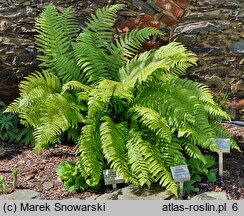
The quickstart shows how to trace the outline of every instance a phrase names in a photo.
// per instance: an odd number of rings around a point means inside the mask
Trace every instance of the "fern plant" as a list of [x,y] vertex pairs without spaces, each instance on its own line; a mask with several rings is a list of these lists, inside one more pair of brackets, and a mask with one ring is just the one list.
[[[102,171],[105,166],[109,166],[114,169],[128,182],[142,186],[146,184],[149,188],[152,182],[156,182],[170,190],[177,196],[178,185],[174,181],[170,172],[170,166],[186,164],[188,158],[195,158],[206,163],[201,150],[219,152],[215,137],[231,137],[217,122],[222,119],[229,119],[228,115],[214,102],[209,90],[206,86],[178,76],[186,71],[191,66],[196,64],[197,58],[181,44],[174,42],[156,49],[139,54],[142,44],[154,35],[162,35],[160,31],[152,28],[136,29],[115,38],[112,30],[117,14],[124,6],[120,4],[108,6],[98,10],[87,23],[87,27],[78,34],[79,30],[72,8],[67,8],[60,15],[51,3],[45,10],[37,21],[37,47],[43,53],[39,57],[45,70],[28,76],[20,85],[20,96],[8,107],[7,112],[18,113],[24,125],[34,127],[35,149],[38,154],[42,148],[48,148],[53,145],[59,143],[64,133],[77,144],[77,162],[67,162],[60,165],[58,173],[70,190],[80,190],[99,185],[102,178]],[[239,149],[232,139],[232,148]]]
[[[11,113],[4,113],[5,109],[7,108],[4,102],[2,101],[0,101],[0,141],[5,141],[13,142],[26,145],[30,145],[34,144],[34,140],[32,132],[33,132],[31,128],[25,128],[21,127],[19,123],[19,119],[15,114]],[[0,148],[0,155],[1,153],[1,149],[3,148]]]

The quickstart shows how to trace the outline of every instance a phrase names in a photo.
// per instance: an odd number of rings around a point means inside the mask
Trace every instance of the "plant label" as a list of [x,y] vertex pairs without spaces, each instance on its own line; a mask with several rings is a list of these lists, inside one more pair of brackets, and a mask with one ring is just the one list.
[[217,138],[216,140],[219,146],[221,152],[229,153],[230,151],[230,139],[226,138]]
[[220,151],[219,158],[219,176],[222,177],[223,175],[223,153],[229,153],[230,151],[230,139],[226,138],[217,138],[216,141],[218,143]]
[[108,170],[104,170],[103,172],[105,185],[113,185],[114,190],[116,187],[117,189],[117,184],[122,183],[124,182],[123,178],[117,174],[115,170],[111,169],[106,169]]
[[179,166],[176,166],[170,167],[172,175],[173,175],[174,181],[179,182],[180,182],[179,195],[179,200],[181,200],[183,196],[183,189],[184,181],[187,181],[191,179],[188,167],[187,165],[183,165]]
[[174,181],[178,182],[182,182],[187,181],[191,179],[188,167],[187,165],[183,165],[179,166],[176,166],[170,167],[172,175],[173,175]]

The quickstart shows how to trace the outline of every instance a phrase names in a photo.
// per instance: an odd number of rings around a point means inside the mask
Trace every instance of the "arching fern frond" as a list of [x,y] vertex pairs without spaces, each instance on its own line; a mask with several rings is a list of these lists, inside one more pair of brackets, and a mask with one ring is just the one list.
[[134,114],[132,117],[132,119],[139,120],[139,122],[143,124],[143,125],[151,130],[158,136],[163,139],[164,139],[168,142],[170,142],[172,137],[172,132],[171,134],[170,128],[168,124],[166,119],[162,117],[159,113],[152,109],[145,107],[137,107],[139,106],[131,108],[131,112],[135,113]]
[[[110,46],[110,44],[112,41],[114,33],[111,31],[116,19],[118,11],[124,8],[124,4],[117,4],[105,7],[104,7],[96,11],[96,15],[91,15],[91,19],[88,19],[89,22],[86,22],[86,25],[89,27],[84,29],[84,33],[80,34],[84,34],[92,32],[92,41],[93,41],[91,45],[95,48],[98,48]],[[80,40],[80,38],[77,39]]]
[[116,40],[114,45],[112,45],[112,49],[110,50],[113,55],[121,56],[121,54],[123,58],[127,60],[132,58],[133,57],[139,52],[141,48],[143,43],[150,40],[150,37],[156,35],[162,35],[161,31],[157,29],[149,27],[145,27],[147,28],[139,29],[134,29],[130,31],[125,33],[124,35],[120,35],[118,39]]
[[69,51],[70,47],[70,43],[65,36],[63,27],[61,21],[60,17],[54,5],[50,4],[49,4],[45,10],[42,13],[40,17],[36,22],[36,32],[37,30],[38,34],[36,37],[36,41],[37,47],[40,51],[44,53],[44,56],[39,56],[39,59],[43,61],[44,65],[48,65],[52,62],[53,58],[56,55],[63,55],[67,53]]
[[64,132],[70,128],[77,128],[79,123],[80,123],[84,120],[84,116],[82,114],[80,110],[80,105],[76,104],[74,100],[69,100],[69,95],[54,94],[49,96],[41,108],[42,113],[41,118],[41,125],[35,129],[34,135],[35,139],[35,149],[37,153],[40,153],[42,147],[49,147],[49,144],[53,144],[53,140],[54,140]]
[[122,83],[129,83],[133,86],[137,81],[140,83],[147,80],[148,77],[153,74],[156,70],[161,69],[162,74],[168,73],[175,74],[181,74],[185,72],[187,68],[195,64],[197,59],[195,55],[187,50],[184,46],[175,42],[169,44],[158,49],[153,52],[151,51],[145,52],[138,57],[137,56],[130,61],[123,67],[119,71],[119,78]]
[[108,54],[106,57],[106,61],[103,63],[105,64],[107,69],[110,73],[115,74],[114,79],[115,81],[119,80],[118,75],[118,70],[128,61],[136,55],[141,49],[143,43],[149,40],[151,36],[156,35],[162,35],[161,31],[154,28],[153,28],[147,27],[149,28],[137,29],[136,29],[131,30],[133,31],[127,32],[123,35],[119,35],[118,39],[117,37],[114,44],[113,42],[110,47],[108,47],[109,56]]
[[87,176],[86,183],[91,186],[94,186],[98,184],[101,178],[103,167],[103,157],[104,157],[102,153],[100,137],[99,130],[99,125],[101,124],[96,124],[96,121],[86,125],[82,128],[82,131],[80,137],[78,141],[78,148],[77,153],[79,157],[79,163],[83,168],[85,172],[86,178]]
[[41,115],[40,111],[41,107],[48,96],[55,93],[60,93],[61,89],[61,84],[59,79],[54,75],[48,72],[47,70],[42,73],[37,72],[28,76],[21,82],[19,86],[20,90],[20,97],[11,103],[8,107],[5,112],[11,112],[18,113],[20,118],[22,119],[21,122],[25,125],[30,125],[36,128],[40,123],[40,115]]
[[151,176],[147,162],[145,160],[144,156],[141,152],[141,148],[140,141],[142,141],[141,138],[141,134],[136,131],[132,129],[131,131],[130,129],[130,137],[126,144],[126,146],[128,150],[128,158],[129,158],[128,162],[130,166],[131,170],[137,178],[139,182],[139,185],[142,186],[146,184],[149,187],[154,180],[153,179]]
[[127,129],[122,123],[118,124],[113,123],[112,119],[107,116],[103,118],[103,122],[100,127],[100,133],[103,152],[104,155],[111,167],[117,171],[123,178],[126,182],[138,183],[135,177],[136,176],[133,176],[128,165],[127,157],[126,152],[126,147],[125,143],[128,131],[127,130]]
[[83,81],[83,75],[74,60],[72,44],[76,39],[76,35],[79,31],[78,24],[75,17],[74,12],[72,8],[68,8],[64,10],[61,15],[59,15],[54,5],[49,4],[45,10],[44,10],[39,18],[36,23],[36,29],[38,33],[36,36],[36,40],[37,48],[44,54],[37,57],[42,61],[42,65],[49,69],[61,79],[64,83],[71,80],[76,80]]
[[[142,169],[140,174],[140,170],[139,170],[133,167],[133,171],[140,175],[140,184],[144,183],[149,184],[149,179],[144,177],[145,176],[147,171],[145,168],[146,164],[151,177],[152,178],[153,178],[155,182],[160,182],[158,183],[167,189],[168,189],[177,196],[178,187],[176,183],[174,181],[169,170],[165,167],[167,166],[164,162],[164,161],[161,157],[161,153],[158,148],[154,145],[143,139],[142,136],[141,132],[134,131],[132,136],[136,137],[127,143],[127,145],[130,152],[131,150],[130,157],[131,158],[131,154],[135,154],[138,152],[143,158],[146,163],[142,163]],[[143,159],[137,158],[141,161]],[[131,159],[131,162],[135,160]]]

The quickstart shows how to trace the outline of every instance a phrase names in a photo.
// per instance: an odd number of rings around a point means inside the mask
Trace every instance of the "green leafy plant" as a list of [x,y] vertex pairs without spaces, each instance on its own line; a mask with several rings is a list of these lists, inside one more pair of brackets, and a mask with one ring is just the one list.
[[65,182],[65,184],[64,186],[70,191],[84,190],[88,188],[88,186],[85,181],[84,178],[85,177],[81,171],[80,173],[80,170],[78,166],[76,166],[76,164],[71,161],[67,161],[67,163],[61,163],[58,168],[58,172],[57,173],[60,178]]
[[7,186],[6,177],[2,175],[0,175],[0,192],[1,190],[4,194],[6,192],[7,188]]
[[225,89],[222,89],[213,96],[213,100],[217,103],[218,103],[220,107],[224,110],[228,109],[227,108],[227,101],[229,96],[229,92],[224,90]]
[[20,127],[18,118],[15,114],[9,113],[4,113],[5,109],[7,108],[4,102],[0,101],[0,139],[6,141],[15,142],[26,145],[30,144],[34,144],[34,139],[31,128],[26,128]]
[[4,150],[1,146],[0,149],[0,155],[4,153]]
[[13,188],[16,188],[17,184],[18,176],[18,171],[15,167],[12,171],[13,179]]
[[[66,9],[60,14],[51,3],[43,12],[38,20],[36,26],[38,34],[36,38],[37,48],[43,53],[39,57],[45,70],[29,75],[20,85],[20,97],[11,104],[6,111],[17,113],[24,125],[34,128],[35,146],[36,153],[40,153],[43,148],[49,148],[62,140],[62,136],[66,135],[77,144],[77,162],[62,163],[59,167],[58,174],[65,183],[66,188],[70,190],[81,190],[99,185],[102,175],[103,167],[108,166],[116,170],[127,182],[142,186],[146,184],[149,188],[152,182],[156,182],[170,190],[177,196],[178,185],[174,181],[170,172],[170,166],[186,164],[188,157],[200,160],[203,164],[208,163],[201,150],[216,152],[220,152],[214,137],[231,137],[217,121],[230,118],[214,101],[207,86],[186,79],[179,78],[189,67],[196,64],[197,58],[181,44],[174,42],[156,49],[139,54],[142,44],[154,35],[162,35],[160,31],[152,28],[136,29],[115,38],[112,30],[117,14],[124,6],[120,4],[108,6],[98,10],[87,23],[87,27],[80,32],[72,7]],[[240,149],[232,139],[231,148]]]
[[216,179],[217,170],[214,168],[213,167],[215,164],[215,158],[209,155],[205,155],[205,160],[204,162],[196,158],[190,158],[187,162],[191,175],[191,180],[184,183],[184,191],[187,195],[188,194],[191,192],[198,192],[199,190],[199,188],[194,187],[194,184],[202,181],[202,177],[206,177],[209,182],[216,182],[217,178]]

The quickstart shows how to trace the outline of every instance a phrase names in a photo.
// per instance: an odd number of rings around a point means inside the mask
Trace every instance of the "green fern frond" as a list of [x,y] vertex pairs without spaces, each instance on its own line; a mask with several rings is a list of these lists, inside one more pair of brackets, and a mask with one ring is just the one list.
[[39,18],[36,23],[36,29],[38,33],[36,40],[37,48],[44,54],[37,57],[42,61],[44,66],[49,69],[61,79],[64,83],[71,80],[78,80],[83,82],[84,77],[74,60],[72,44],[75,40],[79,30],[77,21],[74,15],[74,12],[72,8],[68,8],[64,10],[61,15],[59,15],[54,5],[49,4],[45,10],[44,10]]
[[78,148],[77,153],[79,157],[79,164],[83,167],[87,177],[86,181],[88,185],[93,186],[97,185],[99,182],[101,178],[103,167],[103,158],[104,158],[102,153],[100,137],[99,132],[99,124],[96,124],[96,122],[92,122],[91,124],[88,124],[83,127],[82,130],[80,137],[78,141]]
[[58,94],[54,94],[49,96],[42,107],[41,124],[38,128],[36,128],[34,133],[35,141],[35,150],[39,154],[42,147],[48,147],[49,143],[53,144],[53,140],[57,140],[55,138],[59,136],[64,132],[70,128],[77,128],[79,123],[80,123],[84,120],[84,116],[80,113],[80,106],[76,104],[73,100],[69,100],[68,96]]
[[[90,39],[92,44],[92,34],[88,33],[84,33],[85,40],[82,42],[78,42],[77,44],[73,45],[74,49],[74,53],[77,64],[84,75],[84,83],[91,85],[94,85],[98,83],[102,78],[109,79],[114,79],[113,74],[110,74],[110,72],[106,70],[106,66],[105,64],[106,60],[106,56],[103,50],[99,49],[93,47],[93,45],[89,45],[89,41]],[[92,58],[89,57],[92,56]]]
[[128,165],[128,161],[126,154],[126,147],[125,143],[126,137],[128,132],[126,127],[122,124],[114,124],[111,118],[110,118],[106,116],[101,120],[105,121],[101,124],[100,129],[101,140],[103,152],[104,155],[111,167],[117,171],[123,178],[126,182],[130,182],[135,183],[137,182],[135,178],[132,174]]
[[64,35],[63,28],[60,18],[54,5],[50,4],[49,4],[45,10],[42,13],[40,17],[36,22],[36,30],[39,34],[36,37],[36,42],[38,49],[44,53],[46,55],[42,56],[39,56],[39,59],[43,61],[47,65],[51,63],[53,59],[53,56],[58,55],[63,55],[67,53],[70,48],[70,42],[66,39]]
[[156,35],[162,35],[162,31],[152,28],[147,27],[149,28],[138,29],[134,29],[131,31],[119,36],[119,38],[116,38],[114,45],[113,42],[109,48],[108,46],[109,55],[106,56],[106,60],[104,63],[106,66],[107,70],[114,74],[114,80],[118,80],[118,70],[128,61],[136,55],[141,49],[143,43],[149,40],[151,36]]
[[69,81],[69,82],[65,84],[62,86],[62,90],[61,92],[62,94],[66,92],[68,90],[72,90],[83,91],[87,93],[91,92],[92,90],[93,89],[89,86],[85,85],[78,81]]
[[205,158],[200,149],[195,145],[189,142],[185,142],[187,143],[183,143],[182,145],[184,149],[184,150],[189,157],[191,158],[194,157],[192,158],[197,158],[203,162],[205,162]]
[[141,143],[140,145],[141,139],[141,134],[133,130],[130,130],[131,138],[127,141],[126,146],[128,150],[128,156],[129,160],[128,162],[130,166],[132,173],[134,173],[137,178],[139,182],[139,185],[142,186],[146,184],[149,188],[152,182],[154,181],[150,173],[147,162],[145,161],[144,156],[145,155],[141,154]]
[[85,24],[89,27],[84,29],[84,33],[86,34],[88,32],[92,32],[92,39],[94,48],[98,48],[105,47],[109,46],[112,41],[113,37],[113,32],[111,31],[116,19],[118,11],[123,9],[125,5],[121,4],[117,4],[105,7],[104,7],[96,11],[96,15],[91,15],[91,19],[87,20],[90,21]]
[[[170,142],[165,142],[165,140],[163,139],[159,139],[155,140],[155,144],[156,142],[155,148],[157,148],[159,152],[159,155],[164,162],[165,166],[165,167],[169,168],[172,166],[186,164],[186,160],[185,157],[182,152],[182,147],[179,139],[174,135],[173,136]],[[176,156],[177,154],[177,158]]]
[[57,71],[54,73],[61,79],[63,83],[65,83],[69,81],[76,80],[82,82],[82,83],[85,82],[86,78],[85,78],[83,73],[80,70],[80,69],[75,62],[73,58],[72,60],[73,57],[68,57],[68,55],[57,55],[59,56],[54,56],[52,61],[52,65],[51,67],[53,71]]
[[143,125],[147,127],[151,130],[158,136],[163,139],[164,139],[168,142],[170,142],[172,137],[172,132],[171,134],[170,128],[166,119],[162,117],[159,113],[152,109],[145,107],[140,107],[136,106],[138,107],[134,107],[130,110],[135,114],[131,117],[136,120],[138,119]]
[[133,96],[131,89],[128,85],[124,84],[114,81],[104,79],[106,80],[103,80],[98,84],[95,89],[91,91],[90,96],[88,103],[88,119],[94,118],[98,119],[101,117],[100,112],[105,112],[108,108],[108,106],[113,98],[119,98],[119,100],[124,99],[127,101],[125,102],[129,102],[132,100]]
[[175,42],[169,44],[158,49],[153,52],[151,51],[145,52],[138,57],[135,57],[119,70],[119,78],[122,83],[129,83],[133,85],[138,81],[140,83],[147,80],[147,78],[160,68],[162,73],[163,74],[167,73],[172,74],[181,74],[185,72],[187,68],[188,68],[196,63],[197,59],[195,55],[187,50],[184,46]]
[[[70,43],[75,42],[77,37],[77,35],[79,31],[79,25],[77,19],[75,15],[75,10],[71,7],[69,7],[63,10],[61,15],[60,16],[60,20],[62,27],[62,29],[66,38],[67,38]],[[70,45],[71,47],[71,44]]]
[[20,95],[23,96],[27,95],[34,98],[37,97],[42,97],[50,93],[60,93],[61,91],[61,83],[58,77],[54,75],[48,71],[43,71],[42,73],[38,72],[32,74],[24,78],[26,79],[22,81],[21,82],[19,86],[20,91]]
[[61,92],[61,84],[59,80],[56,76],[51,73],[47,71],[43,71],[43,73],[37,72],[28,76],[21,82],[19,86],[20,92],[20,97],[12,102],[8,107],[5,112],[11,112],[18,113],[22,123],[27,126],[30,125],[34,127],[39,126],[40,122],[41,115],[40,110],[44,102],[49,95]]
[[147,28],[139,29],[134,29],[130,31],[125,33],[124,35],[120,35],[118,39],[116,40],[116,44],[112,45],[112,49],[110,50],[113,55],[122,55],[122,57],[126,60],[130,59],[136,55],[140,50],[142,46],[143,43],[149,40],[151,36],[158,35],[162,35],[161,31],[157,29],[149,27],[145,27]]
[[[148,169],[150,173],[151,178],[153,178],[155,182],[159,182],[159,183],[162,187],[166,187],[166,189],[168,189],[177,196],[178,187],[176,183],[174,181],[169,170],[167,169],[164,161],[161,157],[161,153],[158,149],[158,148],[143,139],[141,134],[142,133],[134,131],[134,136],[136,136],[136,142],[134,142],[133,148],[136,148],[136,152],[137,150],[143,157],[145,162],[147,163]],[[143,181],[147,182],[147,178]],[[132,148],[132,145],[127,147]]]

